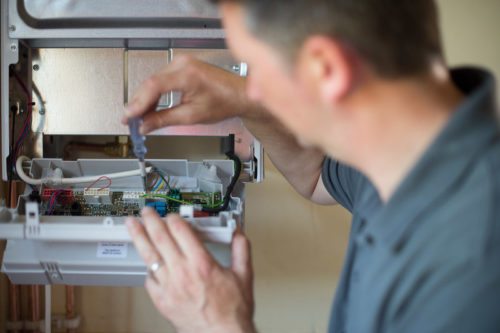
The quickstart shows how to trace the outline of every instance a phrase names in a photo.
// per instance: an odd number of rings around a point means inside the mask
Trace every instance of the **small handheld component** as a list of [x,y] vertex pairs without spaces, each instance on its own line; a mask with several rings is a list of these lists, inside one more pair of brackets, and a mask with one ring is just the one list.
[[146,149],[145,143],[146,137],[140,133],[139,129],[143,122],[142,118],[135,117],[137,118],[130,118],[128,122],[130,132],[130,136],[133,144],[133,151],[139,162],[139,166],[141,171],[141,176],[143,180],[143,187],[145,192],[147,192],[147,179],[145,163],[145,156],[147,152],[147,147]]

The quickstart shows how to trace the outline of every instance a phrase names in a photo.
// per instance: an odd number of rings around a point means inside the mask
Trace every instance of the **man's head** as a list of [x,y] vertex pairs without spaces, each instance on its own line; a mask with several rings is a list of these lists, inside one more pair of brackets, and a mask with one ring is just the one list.
[[[301,139],[306,143],[324,147],[322,134],[334,121],[337,127],[343,126],[342,109],[363,85],[368,76],[384,80],[394,80],[411,78],[429,73],[435,59],[441,59],[441,46],[436,7],[434,0],[219,0],[227,33],[228,44],[235,55],[250,65],[249,95],[263,104]],[[343,135],[342,130],[338,127],[336,133]],[[330,133],[329,140],[335,140]]]
[[218,0],[222,3],[236,3],[243,6],[247,28],[258,38],[263,40],[274,46],[287,56],[294,57],[309,37],[316,35],[334,38],[355,50],[357,54],[370,64],[375,71],[382,76],[393,77],[418,73],[427,70],[431,58],[442,55],[436,8],[434,0],[265,0]]

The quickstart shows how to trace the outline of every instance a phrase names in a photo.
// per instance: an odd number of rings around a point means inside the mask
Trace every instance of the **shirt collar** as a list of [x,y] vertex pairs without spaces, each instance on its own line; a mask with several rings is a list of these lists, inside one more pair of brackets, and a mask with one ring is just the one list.
[[360,205],[367,208],[363,217],[367,220],[366,232],[372,234],[375,240],[391,246],[394,251],[401,249],[410,233],[412,224],[428,207],[445,193],[455,182],[460,180],[462,174],[480,152],[499,136],[499,129],[495,113],[496,109],[495,78],[488,72],[483,70],[470,68],[462,68],[451,71],[451,76],[456,86],[467,96],[453,115],[448,123],[409,174],[400,185],[387,204],[383,204],[375,188],[371,185],[360,199]]

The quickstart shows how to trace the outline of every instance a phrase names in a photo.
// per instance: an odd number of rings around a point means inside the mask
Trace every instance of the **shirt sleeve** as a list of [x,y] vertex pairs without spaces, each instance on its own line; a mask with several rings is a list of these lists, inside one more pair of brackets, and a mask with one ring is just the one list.
[[322,180],[328,192],[338,203],[351,212],[353,211],[356,201],[360,194],[364,183],[366,179],[360,172],[337,161],[329,158],[326,158],[323,164],[322,173]]

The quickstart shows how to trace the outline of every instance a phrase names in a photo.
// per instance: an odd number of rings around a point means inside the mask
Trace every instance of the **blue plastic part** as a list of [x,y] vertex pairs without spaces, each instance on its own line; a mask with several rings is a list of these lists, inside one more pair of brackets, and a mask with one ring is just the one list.
[[137,118],[129,118],[128,122],[130,133],[130,137],[132,141],[133,145],[133,151],[135,155],[140,161],[144,161],[146,153],[147,153],[147,149],[145,145],[146,137],[141,134],[139,130],[143,122],[142,118],[135,117]]
[[165,217],[167,215],[168,211],[168,206],[166,201],[146,201],[145,204],[148,207],[150,207],[156,210],[156,211],[161,217]]
[[161,217],[165,217],[167,214],[167,206],[166,202],[157,202],[156,209],[156,210]]

